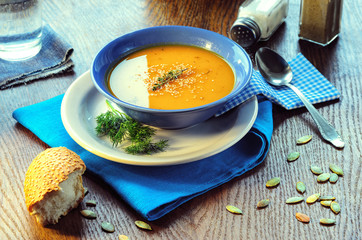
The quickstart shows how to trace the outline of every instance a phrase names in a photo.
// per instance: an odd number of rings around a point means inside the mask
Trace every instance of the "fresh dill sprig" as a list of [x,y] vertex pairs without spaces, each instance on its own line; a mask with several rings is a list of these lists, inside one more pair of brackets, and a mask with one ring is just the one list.
[[166,140],[161,140],[157,142],[153,142],[152,138],[155,134],[156,130],[137,121],[133,119],[127,115],[115,109],[107,99],[106,102],[110,110],[97,116],[96,119],[97,125],[95,129],[98,136],[108,136],[110,139],[114,147],[115,147],[125,141],[129,141],[130,145],[124,148],[127,153],[134,154],[149,154],[165,150],[168,145]]
[[135,143],[130,145],[125,148],[126,152],[130,153],[131,154],[150,154],[155,152],[164,151],[164,149],[168,146],[167,141],[168,140],[160,140],[159,142],[153,143],[152,143],[150,139],[145,140],[147,141],[138,141]]
[[162,77],[158,77],[157,80],[157,82],[153,84],[152,92],[153,91],[155,91],[159,89],[164,85],[167,83],[176,79],[186,70],[188,69],[186,67],[185,69],[181,69],[171,70],[167,73],[165,73]]

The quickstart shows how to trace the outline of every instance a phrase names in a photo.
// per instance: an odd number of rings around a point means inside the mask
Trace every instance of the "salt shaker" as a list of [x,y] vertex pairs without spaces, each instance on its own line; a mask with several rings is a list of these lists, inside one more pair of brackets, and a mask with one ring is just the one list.
[[289,0],[247,0],[240,6],[237,19],[232,26],[230,30],[230,35],[232,40],[233,40],[243,47],[250,47],[255,43],[259,41],[264,41],[268,40],[271,36],[278,28],[284,21],[287,16],[288,8],[289,4]]
[[331,42],[339,35],[340,31],[340,25],[341,21],[343,0],[302,0],[300,8],[299,34],[299,38],[305,40],[324,46],[328,45]]

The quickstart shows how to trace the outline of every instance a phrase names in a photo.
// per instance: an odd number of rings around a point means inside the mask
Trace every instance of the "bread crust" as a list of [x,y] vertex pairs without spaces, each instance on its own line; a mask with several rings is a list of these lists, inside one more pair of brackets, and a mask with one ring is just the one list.
[[33,213],[33,207],[47,196],[51,192],[60,190],[59,184],[67,179],[70,174],[76,171],[81,171],[82,175],[86,169],[86,167],[84,163],[76,153],[64,147],[56,147],[54,148],[49,148],[39,154],[30,164],[25,176],[24,186],[25,200],[26,206],[29,212]]

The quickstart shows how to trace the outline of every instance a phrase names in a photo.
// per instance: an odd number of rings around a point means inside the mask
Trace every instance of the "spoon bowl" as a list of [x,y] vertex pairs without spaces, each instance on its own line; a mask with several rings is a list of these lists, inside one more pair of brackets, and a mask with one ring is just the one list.
[[345,144],[338,132],[335,129],[317,110],[305,96],[300,91],[300,90],[291,84],[290,84],[293,78],[293,74],[290,66],[284,59],[284,58],[274,51],[268,48],[264,47],[259,49],[256,53],[255,57],[258,68],[261,74],[268,83],[275,86],[286,86],[292,89],[298,96],[311,114],[323,138],[334,146],[338,148],[343,148]]
[[268,48],[260,48],[256,54],[256,59],[258,68],[260,72],[267,82],[275,86],[282,86],[286,84],[291,82],[293,78],[293,74],[291,68],[287,62],[280,55]]

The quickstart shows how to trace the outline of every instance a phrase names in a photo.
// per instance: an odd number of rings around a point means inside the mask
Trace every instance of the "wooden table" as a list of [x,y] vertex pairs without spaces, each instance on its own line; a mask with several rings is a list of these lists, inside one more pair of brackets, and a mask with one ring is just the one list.
[[[345,1],[343,11],[342,30],[339,38],[328,46],[323,48],[298,40],[299,0],[291,0],[288,19],[269,41],[261,43],[249,51],[252,59],[257,47],[268,46],[277,51],[290,61],[300,51],[341,93],[341,100],[316,105],[318,109],[340,132],[346,141],[346,147],[340,151],[322,141],[309,113],[304,109],[288,111],[274,105],[274,131],[269,154],[262,164],[248,173],[190,201],[158,220],[150,223],[154,230],[150,232],[138,229],[133,222],[141,217],[129,207],[106,185],[86,174],[83,179],[90,192],[88,196],[98,201],[97,213],[110,216],[117,229],[113,234],[103,232],[97,224],[81,217],[77,210],[71,212],[56,225],[45,228],[39,226],[26,210],[23,192],[24,175],[33,158],[48,146],[12,118],[12,113],[15,109],[42,101],[64,93],[72,82],[89,68],[92,60],[98,50],[109,41],[123,34],[146,27],[162,25],[185,25],[203,28],[226,35],[236,17],[240,0],[213,1],[201,0],[170,1],[165,0],[99,1],[95,0],[81,1],[58,0],[44,2],[44,19],[76,49],[72,58],[75,64],[73,72],[59,75],[29,84],[0,91],[0,205],[0,239],[117,239],[119,234],[125,234],[131,239],[349,239],[362,239],[361,197],[362,111],[361,96],[362,92],[361,49],[361,1]],[[294,185],[296,180],[303,180],[308,188],[307,196],[313,192],[330,193],[336,197],[341,206],[341,212],[338,216],[318,204],[309,206],[305,203],[292,206],[284,204],[286,199],[297,194]],[[335,184],[318,184],[308,168],[314,162],[327,170],[330,162],[336,163],[343,168],[345,175]],[[285,155],[296,149],[295,141],[299,136],[313,133],[314,139],[309,144],[298,147],[302,155],[296,162],[288,163]],[[278,188],[270,190],[265,187],[266,180],[277,175],[283,180]],[[304,212],[312,218],[309,224],[298,222],[294,216],[297,211]],[[234,215],[224,210],[227,204],[238,205],[245,215]],[[263,198],[271,198],[271,205],[264,210],[255,210],[256,203]],[[321,217],[335,218],[337,222],[335,226],[328,227],[318,224]]]

